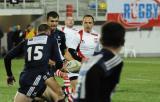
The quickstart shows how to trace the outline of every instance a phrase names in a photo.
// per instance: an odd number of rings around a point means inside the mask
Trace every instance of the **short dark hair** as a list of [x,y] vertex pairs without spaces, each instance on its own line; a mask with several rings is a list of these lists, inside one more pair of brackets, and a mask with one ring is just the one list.
[[60,18],[59,17],[58,13],[54,11],[51,11],[47,13],[47,19],[48,21],[49,17],[58,18],[56,17]]
[[51,28],[46,24],[40,24],[38,27],[38,32],[41,32],[49,30]]
[[91,15],[85,15],[84,14],[83,19],[86,17],[91,17],[94,23],[94,17]]
[[100,41],[101,39],[101,44],[104,46],[117,48],[124,45],[125,39],[125,28],[120,24],[116,22],[107,22],[102,26],[101,33],[101,37]]

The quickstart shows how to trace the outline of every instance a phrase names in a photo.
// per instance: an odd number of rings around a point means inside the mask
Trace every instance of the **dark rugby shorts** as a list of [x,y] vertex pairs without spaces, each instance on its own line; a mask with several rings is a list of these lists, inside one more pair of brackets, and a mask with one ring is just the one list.
[[46,88],[45,81],[47,79],[51,77],[50,73],[45,71],[35,71],[29,70],[31,71],[25,71],[21,73],[19,81],[20,87],[18,90],[20,93],[24,94],[29,97],[33,98],[36,97],[40,97],[42,95]]

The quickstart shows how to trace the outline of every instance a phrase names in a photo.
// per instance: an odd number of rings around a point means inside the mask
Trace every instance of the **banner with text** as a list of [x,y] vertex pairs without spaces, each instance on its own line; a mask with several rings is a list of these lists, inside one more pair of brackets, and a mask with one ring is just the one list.
[[154,26],[160,26],[160,0],[107,0],[107,4],[108,4],[107,8],[107,12],[106,17],[108,21],[114,21],[119,22],[125,26],[127,28],[150,28]]

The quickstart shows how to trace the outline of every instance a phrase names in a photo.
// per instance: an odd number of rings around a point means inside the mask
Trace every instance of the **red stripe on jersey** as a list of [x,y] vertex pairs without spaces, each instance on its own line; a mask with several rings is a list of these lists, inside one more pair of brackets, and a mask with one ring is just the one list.
[[78,32],[80,35],[80,42],[77,49],[78,53],[78,57],[79,56],[83,58],[85,58],[84,54],[82,54],[82,52],[80,50],[80,46],[82,39],[83,34],[83,30],[81,30]]

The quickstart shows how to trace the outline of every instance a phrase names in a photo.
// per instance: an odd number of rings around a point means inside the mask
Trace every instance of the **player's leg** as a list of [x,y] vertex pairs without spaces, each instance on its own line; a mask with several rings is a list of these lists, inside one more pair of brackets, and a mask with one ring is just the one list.
[[62,72],[61,70],[57,70],[55,73],[55,75],[62,78],[64,83],[63,92],[64,90],[65,95],[68,100],[68,102],[72,102],[73,100],[72,99],[72,95],[71,97],[72,92],[70,80],[68,76],[68,72],[67,74],[64,69]]
[[50,93],[56,92],[52,95],[54,99],[62,100],[64,97],[64,95],[63,91],[61,87],[55,79],[54,77],[51,77],[49,78],[45,81],[46,85],[54,92],[48,91]]
[[73,94],[74,94],[76,90],[76,86],[78,81],[78,78],[79,74],[77,73],[69,73],[69,78],[71,82],[72,90]]
[[[31,70],[33,71],[27,70],[21,73],[19,82],[20,88],[19,87],[18,92],[15,97],[15,102],[33,102],[31,101],[36,97],[42,96],[43,93],[46,87],[45,83],[44,76],[41,71],[39,72],[36,70]],[[45,72],[44,73],[45,75]],[[29,98],[29,101],[28,100]]]
[[58,95],[49,87],[48,86],[43,94],[43,97],[46,97],[44,98],[52,102],[54,102],[52,101],[56,102],[60,99],[58,99]]
[[32,99],[29,97],[28,97],[25,95],[19,92],[17,92],[14,98],[14,102],[32,102]]
[[78,80],[76,79],[72,80],[71,81],[72,91],[74,95],[76,92],[76,87]]

